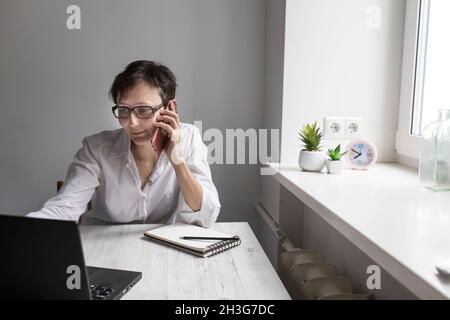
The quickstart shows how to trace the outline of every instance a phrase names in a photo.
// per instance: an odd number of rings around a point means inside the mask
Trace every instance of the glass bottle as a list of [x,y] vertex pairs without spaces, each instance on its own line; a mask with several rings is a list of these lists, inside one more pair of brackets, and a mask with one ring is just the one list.
[[450,190],[450,110],[439,110],[439,119],[429,124],[424,128],[421,139],[421,148],[419,166],[419,174],[420,182],[426,187],[436,191],[446,190]]

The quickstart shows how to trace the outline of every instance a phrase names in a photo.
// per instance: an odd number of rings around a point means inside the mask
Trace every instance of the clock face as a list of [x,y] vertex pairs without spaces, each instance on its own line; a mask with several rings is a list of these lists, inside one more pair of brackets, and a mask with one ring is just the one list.
[[357,169],[367,169],[376,162],[377,158],[377,152],[376,148],[373,143],[366,140],[357,140],[350,143],[347,148],[347,155],[346,159],[350,167]]

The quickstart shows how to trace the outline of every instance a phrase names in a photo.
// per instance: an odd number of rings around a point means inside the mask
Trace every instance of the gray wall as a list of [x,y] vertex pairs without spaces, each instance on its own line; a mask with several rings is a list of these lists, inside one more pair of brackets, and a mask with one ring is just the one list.
[[[265,87],[264,120],[264,128],[269,129],[276,129],[280,130],[280,140],[281,140],[283,88],[284,56],[285,34],[285,20],[286,0],[267,0],[266,15],[266,51],[265,62],[266,66]],[[261,176],[261,183],[259,201],[263,211],[274,220],[278,222],[279,216],[280,184],[271,176]],[[261,217],[261,212],[255,208],[253,230],[273,265],[276,267],[278,259],[278,237],[268,225],[266,221]]]
[[[123,0],[71,1],[41,0],[37,1],[10,0],[0,2],[0,89],[2,114],[0,120],[0,213],[22,214],[39,209],[45,200],[55,194],[57,180],[64,179],[67,167],[76,151],[80,148],[82,137],[101,131],[120,127],[110,112],[111,102],[107,98],[107,92],[114,76],[128,63],[137,59],[153,59],[167,64],[178,77],[178,98],[180,114],[183,122],[203,121],[203,129],[217,128],[225,132],[225,128],[260,128],[263,123],[265,55],[265,0]],[[237,165],[212,165],[212,173],[222,201],[221,221],[248,221],[259,192],[259,172],[257,166]],[[81,6],[81,30],[66,30],[66,9],[71,3]]]
[[[277,129],[280,133],[279,147],[281,145],[282,113],[283,95],[284,50],[285,42],[285,22],[286,0],[267,0],[267,8],[266,12],[267,16],[266,31],[266,67],[265,90],[264,119],[264,127],[268,129]],[[262,205],[275,220],[278,220],[279,187],[270,176],[261,176],[261,193],[260,200]],[[279,162],[279,159],[272,162]]]

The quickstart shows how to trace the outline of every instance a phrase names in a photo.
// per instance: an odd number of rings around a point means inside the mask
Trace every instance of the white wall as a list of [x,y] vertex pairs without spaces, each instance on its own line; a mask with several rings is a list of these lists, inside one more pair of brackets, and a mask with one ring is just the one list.
[[[317,121],[322,126],[324,116],[363,117],[362,133],[364,138],[372,140],[379,150],[379,162],[393,162],[396,158],[394,147],[398,115],[405,4],[405,0],[287,0],[286,9],[286,24],[285,47],[282,144],[281,161],[288,166],[297,166],[299,150],[303,146],[298,139],[297,132],[305,123]],[[377,5],[381,10],[381,28],[377,31],[366,27],[368,5]],[[325,141],[324,145],[342,143],[349,141]]]
[[[262,126],[264,96],[265,20],[265,0],[98,0],[94,1],[82,0],[71,1],[41,0],[37,1],[9,0],[0,2],[0,104],[2,112],[0,119],[0,212],[21,214],[38,209],[48,198],[56,193],[56,180],[64,179],[68,164],[80,146],[83,137],[102,130],[118,128],[118,123],[112,116],[107,93],[115,75],[128,63],[137,59],[154,59],[167,64],[176,74],[179,84],[177,97],[182,121],[191,123],[195,120],[203,120],[203,130],[213,127],[225,132],[225,128],[258,128]],[[245,221],[251,213],[259,192],[259,171],[255,165],[212,165],[212,173],[222,201],[220,220]],[[81,6],[81,30],[69,31],[66,27],[66,8],[70,3]]]
[[[323,0],[267,0],[266,96],[264,125],[268,128],[281,127],[282,148],[281,159],[284,165],[297,166],[298,153],[301,147],[297,139],[297,132],[305,122],[317,121],[322,125],[323,116],[360,116],[364,118],[363,135],[377,144],[381,161],[395,161],[394,142],[399,101],[403,27],[405,1]],[[367,266],[375,263],[327,224],[302,203],[278,184],[273,177],[262,177],[260,202],[267,211],[289,235],[291,241],[298,247],[317,250],[325,256],[326,261],[335,265],[339,274],[351,278],[356,293],[366,292]],[[278,239],[255,209],[255,232],[275,268],[278,258]],[[413,295],[391,276],[383,271],[383,289],[375,293],[376,299],[416,299]],[[375,31],[366,29],[366,9],[369,4],[379,5],[382,10],[381,30]],[[325,145],[349,142],[343,141],[325,141]]]

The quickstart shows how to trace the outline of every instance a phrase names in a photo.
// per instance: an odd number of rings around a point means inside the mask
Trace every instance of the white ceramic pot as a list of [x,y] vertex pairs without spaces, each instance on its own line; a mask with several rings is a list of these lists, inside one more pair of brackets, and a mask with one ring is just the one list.
[[304,149],[300,151],[299,158],[299,167],[305,171],[319,172],[324,168],[325,164],[325,159],[326,157],[324,152],[320,151],[308,151]]
[[326,159],[326,167],[329,174],[340,174],[343,169],[343,161],[341,160],[334,160]]

